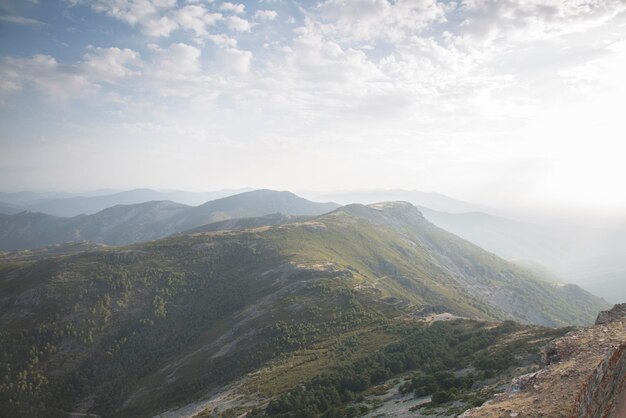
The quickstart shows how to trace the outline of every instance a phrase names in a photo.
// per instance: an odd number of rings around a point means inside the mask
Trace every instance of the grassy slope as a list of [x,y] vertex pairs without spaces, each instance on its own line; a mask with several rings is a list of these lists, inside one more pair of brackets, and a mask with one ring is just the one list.
[[[417,212],[389,208],[382,211],[356,206],[309,221],[254,230],[180,236],[144,244],[33,262],[25,261],[6,263],[0,267],[0,345],[2,349],[0,367],[0,409],[49,417],[62,410],[89,410],[107,416],[144,416],[193,400],[210,390],[256,369],[282,353],[297,352],[352,335],[378,329],[362,339],[373,352],[398,337],[379,331],[391,321],[403,321],[425,306],[443,306],[448,312],[485,319],[501,319],[504,309],[491,305],[481,292],[470,292],[468,281],[514,293],[540,311],[542,319],[555,325],[589,320],[587,312],[575,310],[574,302],[563,300],[558,289],[424,222]],[[294,375],[276,387],[284,389],[298,380]],[[328,366],[333,358],[322,355],[320,361]]]

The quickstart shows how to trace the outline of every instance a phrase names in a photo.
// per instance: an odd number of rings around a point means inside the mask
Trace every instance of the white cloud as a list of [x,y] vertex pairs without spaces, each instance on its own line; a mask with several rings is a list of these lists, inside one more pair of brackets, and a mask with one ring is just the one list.
[[233,31],[244,32],[250,32],[252,25],[246,20],[237,16],[229,16],[226,20],[227,27]]
[[6,57],[1,61],[0,70],[0,91],[6,93],[14,93],[28,86],[45,95],[48,99],[64,101],[71,98],[88,96],[98,91],[99,86],[91,82],[85,73],[73,66],[62,65],[53,57],[45,55],[35,55],[31,58],[12,58]]
[[139,24],[144,24],[157,18],[164,11],[172,9],[176,4],[176,0],[96,0],[91,3],[93,9],[126,22],[132,25]]
[[175,43],[164,49],[156,48],[155,50],[157,55],[156,66],[158,72],[165,75],[169,78],[174,78],[199,72],[201,65],[199,59],[201,55],[201,50],[193,46],[182,43]]
[[274,20],[278,15],[278,13],[274,10],[257,10],[255,13],[255,18],[263,20]]
[[109,94],[105,88],[105,84],[124,85],[123,94],[129,97],[151,94],[167,96],[190,96],[202,91],[198,86],[207,79],[201,72],[202,66],[200,61],[201,49],[182,43],[175,43],[165,48],[161,48],[155,45],[148,46],[151,52],[148,60],[142,60],[138,52],[125,48],[102,48],[90,47],[81,61],[70,64],[61,64],[52,57],[44,55],[36,55],[31,58],[4,58],[0,63],[0,93],[3,101],[11,95],[27,87],[34,89],[48,99],[60,101],[90,97],[98,93],[102,100],[119,100],[119,94]]
[[93,10],[110,16],[134,26],[139,26],[146,35],[154,37],[169,36],[172,31],[176,29],[178,25],[172,18],[164,15],[176,6],[176,0],[95,0],[91,3],[84,0],[75,0],[76,3],[81,3],[90,4]]
[[[235,15],[231,15],[226,18],[220,13],[210,11],[210,6],[195,1],[179,6],[176,0],[95,0],[90,3],[85,0],[73,0],[74,4],[90,4],[93,10],[110,16],[134,26],[138,26],[145,35],[152,37],[168,37],[175,31],[179,29],[192,31],[197,38],[209,38],[209,28],[215,26],[220,22],[225,20],[226,26],[231,30],[239,32],[250,32],[252,25],[247,20]],[[245,5],[225,2],[218,6],[220,10],[230,13],[241,14],[245,12]],[[270,10],[261,17],[270,19],[272,14]]]
[[143,22],[143,32],[147,35],[153,37],[168,37],[172,31],[176,30],[178,26],[177,22],[168,17],[164,16],[157,18],[153,19]]
[[144,34],[153,37],[169,37],[173,31],[178,29],[189,30],[199,37],[207,36],[208,28],[214,26],[223,19],[222,14],[211,12],[203,5],[197,4],[189,4],[178,7],[176,0],[114,0],[108,1],[96,0],[90,5],[94,10],[125,22],[134,26],[139,26]]
[[205,36],[207,33],[207,28],[215,25],[224,18],[220,13],[209,13],[204,7],[195,5],[189,5],[178,10],[174,14],[175,18],[178,23],[183,29],[192,30],[196,36]]
[[368,80],[383,79],[382,74],[377,70],[375,65],[369,61],[363,52],[351,48],[345,49],[334,41],[326,40],[314,31],[301,28],[298,36],[294,41],[287,54],[287,60],[295,76],[302,77],[315,82],[326,82],[343,84],[347,89],[351,85]]
[[80,66],[86,73],[90,79],[109,82],[114,82],[125,77],[139,74],[139,72],[133,70],[127,65],[141,65],[139,53],[127,48],[97,48],[91,47],[89,52],[84,56],[82,64]]
[[46,24],[38,20],[21,16],[8,15],[0,16],[0,20],[13,23],[22,25],[35,26],[42,26]]
[[585,30],[603,23],[626,10],[626,2],[619,0],[567,0],[563,1],[543,0],[513,0],[507,1],[485,0],[464,0],[461,5],[459,11],[463,19],[458,32],[462,35],[468,35],[480,40],[510,39],[515,40],[527,40],[542,39]]
[[318,5],[316,13],[310,16],[319,21],[321,29],[330,35],[350,40],[372,40],[381,38],[395,41],[402,38],[411,33],[418,33],[433,23],[445,21],[446,12],[454,8],[454,3],[446,5],[435,0],[400,0],[393,2],[385,0],[326,0]]
[[235,48],[221,49],[217,53],[223,67],[228,73],[241,74],[245,74],[249,72],[253,54],[249,51],[240,50]]
[[241,14],[245,12],[245,6],[242,4],[236,4],[229,2],[225,2],[221,4],[220,9],[224,11],[227,11],[232,12],[237,14]]
[[206,37],[211,41],[217,46],[221,48],[237,48],[237,40],[228,36],[224,34],[213,34]]
[[[617,0],[574,0],[556,3],[549,0],[510,1],[472,0],[443,4],[433,0],[327,0],[304,10],[304,25],[295,29],[293,39],[266,43],[268,52],[256,58],[259,70],[268,69],[246,82],[251,86],[264,85],[255,94],[280,97],[279,102],[299,101],[296,107],[354,110],[368,111],[378,115],[386,103],[427,112],[431,121],[445,112],[469,112],[504,116],[511,113],[526,114],[532,95],[520,88],[522,76],[503,54],[511,50],[511,45],[541,36],[553,37],[555,33],[568,33],[584,24],[592,27],[616,14],[624,6]],[[237,37],[216,32],[220,23],[234,32],[250,32],[252,24],[243,17],[212,12],[217,8],[230,13],[244,13],[244,4],[195,2],[184,4],[171,0],[97,0],[91,5],[94,9],[140,27],[143,32],[152,36],[167,36],[177,29],[189,31],[194,37],[209,40],[218,48],[217,59],[227,71],[241,75],[250,73],[252,53],[238,49]],[[200,64],[201,48],[180,42],[167,48],[153,47],[153,58],[143,63],[128,50],[114,48],[90,51],[78,67],[91,73],[91,82],[118,82],[121,78],[138,73],[160,92],[170,94],[174,89],[161,87],[162,80],[174,80],[190,88],[182,90],[188,95],[192,84],[215,76]],[[256,19],[273,19],[276,15],[274,10],[257,10]],[[15,81],[3,80],[4,90],[15,90]],[[507,88],[509,97],[503,101],[501,92]],[[524,31],[533,32],[522,39]]]
[[[173,36],[177,42],[169,45],[166,39],[152,39],[155,44],[139,53],[126,48],[90,48],[79,62],[63,64],[48,56],[3,59],[0,63],[0,93],[4,98],[31,89],[55,99],[104,97],[110,90],[124,96],[124,115],[131,106],[139,123],[128,116],[129,135],[141,136],[147,130],[184,141],[187,132],[196,132],[193,142],[185,142],[191,151],[198,142],[212,150],[216,143],[268,158],[268,148],[280,155],[312,157],[311,170],[320,162],[334,161],[339,168],[348,153],[354,156],[342,172],[351,184],[369,182],[371,167],[386,166],[375,173],[380,186],[410,178],[425,178],[434,172],[453,173],[437,185],[452,186],[469,178],[479,182],[494,172],[501,178],[515,178],[515,161],[524,160],[524,166],[568,167],[568,174],[586,155],[582,136],[593,134],[596,122],[604,120],[603,145],[609,151],[619,129],[619,110],[606,112],[608,106],[618,109],[624,90],[624,25],[626,16],[624,0],[463,0],[443,2],[432,0],[329,0],[302,7],[294,14],[280,17],[301,27],[262,26],[258,20],[277,18],[273,9],[250,12],[256,21],[244,19],[245,4],[200,1],[96,0],[86,3],[95,10],[134,26],[138,33],[154,37]],[[554,139],[568,119],[585,119],[584,128],[568,129],[568,137],[576,138],[576,152],[558,154],[568,141]],[[554,110],[579,101],[594,105],[561,114]],[[242,34],[258,26],[258,40]],[[538,126],[528,135],[526,126]],[[334,184],[329,173],[325,184]]]

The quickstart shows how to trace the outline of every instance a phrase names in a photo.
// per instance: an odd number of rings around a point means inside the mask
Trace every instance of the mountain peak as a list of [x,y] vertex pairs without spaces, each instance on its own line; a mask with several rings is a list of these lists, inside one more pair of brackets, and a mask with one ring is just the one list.
[[[279,213],[296,216],[318,216],[336,209],[339,205],[332,203],[318,203],[307,200],[287,191],[256,190],[209,201],[199,206],[189,206],[169,200],[158,199],[140,203],[120,204],[106,208],[91,215],[81,215],[70,218],[58,218],[42,214],[2,215],[3,222],[0,222],[0,248],[7,249],[33,248],[56,243],[81,239],[113,245],[121,245],[164,237],[212,223],[237,218],[251,218]],[[267,223],[267,220],[249,223]]]
[[409,202],[405,201],[389,201],[387,202],[382,202],[369,205],[367,206],[377,210],[383,210],[381,211],[390,210],[394,211],[403,210],[412,210],[419,211],[416,207]]
[[388,202],[382,202],[368,205],[358,204],[349,204],[338,209],[338,210],[359,218],[363,218],[375,223],[393,225],[397,226],[401,224],[412,223],[412,224],[424,222],[424,218],[419,210],[415,206],[408,202],[400,201],[390,201]]

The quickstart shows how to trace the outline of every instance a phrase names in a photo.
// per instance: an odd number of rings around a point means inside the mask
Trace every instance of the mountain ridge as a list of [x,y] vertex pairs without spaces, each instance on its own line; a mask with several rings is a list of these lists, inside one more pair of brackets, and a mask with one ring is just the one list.
[[383,189],[381,190],[362,190],[339,192],[318,193],[314,192],[299,192],[303,196],[316,199],[329,200],[337,202],[344,205],[354,203],[358,203],[367,205],[379,202],[388,201],[405,201],[417,206],[425,206],[436,210],[457,213],[461,213],[473,211],[484,211],[491,212],[490,208],[480,205],[453,198],[443,194],[435,192],[426,192],[415,190],[391,189]]
[[[592,322],[605,303],[581,290],[577,297],[429,223],[416,208],[406,203],[382,203],[373,206],[350,205],[307,220],[251,229],[181,234],[153,241],[86,251],[78,254],[38,259],[13,259],[0,264],[0,311],[2,363],[12,367],[1,369],[10,385],[0,385],[0,403],[13,398],[13,408],[77,411],[105,416],[149,416],[197,399],[262,367],[283,353],[338,345],[334,355],[368,347],[375,352],[416,331],[414,345],[424,337],[444,345],[432,352],[433,356],[443,355],[442,350],[455,350],[458,332],[489,333],[493,326],[473,322],[436,326],[430,334],[423,315],[436,307],[454,316],[494,322],[512,318],[521,322],[554,326]],[[292,386],[282,382],[276,393],[265,387],[268,397]],[[364,387],[357,376],[350,387],[357,391]],[[349,342],[354,334],[367,343],[363,346]],[[393,366],[395,371],[414,366]],[[323,360],[326,351],[316,349]],[[502,330],[517,328],[504,324]]]
[[179,203],[193,206],[201,204],[211,200],[219,199],[240,193],[255,190],[250,188],[236,189],[227,189],[210,192],[162,191],[146,188],[139,188],[131,190],[120,191],[110,190],[101,190],[79,194],[71,193],[36,193],[30,192],[0,193],[0,201],[6,201],[8,206],[35,212],[39,212],[62,217],[71,217],[83,214],[93,214],[110,207],[118,205],[127,205],[143,203],[150,201],[169,200]]
[[563,227],[552,227],[516,221],[482,212],[460,213],[445,213],[421,206],[424,216],[434,224],[510,261],[532,268],[538,263],[536,270],[543,272],[547,269],[562,281],[575,283],[615,303],[626,298],[626,286],[624,286],[626,275],[626,241],[623,234],[617,231],[606,231],[579,225],[575,228]]
[[331,203],[320,203],[308,201],[289,192],[279,192],[268,190],[256,190],[207,202],[198,206],[189,206],[170,201],[153,201],[130,205],[119,205],[107,208],[93,215],[80,215],[70,218],[65,218],[34,212],[23,212],[13,215],[0,215],[0,249],[20,249],[33,248],[70,241],[85,240],[114,245],[121,245],[141,241],[161,238],[179,232],[213,222],[234,218],[260,216],[281,212],[287,215],[316,215],[335,209],[338,205]]

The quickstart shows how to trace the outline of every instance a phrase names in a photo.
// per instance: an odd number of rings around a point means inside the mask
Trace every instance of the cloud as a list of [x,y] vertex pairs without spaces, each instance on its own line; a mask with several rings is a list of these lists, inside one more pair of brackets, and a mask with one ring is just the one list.
[[[268,39],[266,50],[258,54],[240,49],[236,38],[238,33],[251,31],[253,24],[237,14],[246,12],[244,4],[176,1],[172,0],[95,0],[89,3],[93,9],[136,26],[149,37],[168,37],[177,29],[177,44],[153,46],[141,59],[134,51],[122,48],[91,49],[74,68],[84,72],[87,81],[97,86],[107,83],[123,83],[127,77],[135,80],[128,87],[128,96],[148,88],[161,95],[198,96],[205,93],[208,80],[219,90],[232,92],[232,86],[218,83],[223,74],[238,74],[240,81],[259,97],[272,97],[292,110],[320,108],[316,114],[337,114],[336,110],[382,115],[384,107],[423,113],[422,120],[435,120],[451,113],[504,115],[517,112],[524,115],[533,99],[531,87],[535,81],[526,76],[509,53],[520,43],[594,27],[619,13],[624,7],[620,0],[571,0],[560,2],[549,0],[469,0],[445,3],[432,0],[326,0],[301,9],[304,16],[302,25],[294,29],[292,38]],[[272,10],[256,10],[255,19],[273,20],[278,14]],[[22,85],[13,78],[3,80],[3,91],[13,91]],[[256,63],[254,77],[245,78],[251,73],[253,57]],[[200,59],[206,49],[207,66],[203,66]],[[211,66],[210,58],[214,52],[217,65]],[[222,33],[226,26],[232,33]],[[502,100],[504,89],[509,96]],[[212,42],[199,42],[198,38]]]
[[[126,48],[103,48],[89,46],[82,59],[76,63],[66,64],[59,63],[55,58],[45,55],[35,55],[30,58],[15,58],[5,57],[0,62],[0,96],[3,101],[10,96],[28,87],[39,93],[49,100],[58,101],[86,98],[98,94],[102,100],[119,100],[121,94],[130,97],[138,97],[144,94],[168,96],[190,96],[202,91],[198,86],[207,79],[201,72],[202,66],[200,61],[201,49],[184,43],[174,43],[165,48],[154,45],[149,46],[148,60],[142,60],[139,52]],[[125,86],[121,93],[110,94],[105,88],[107,84]]]
[[[624,1],[612,0],[324,0],[298,3],[299,7],[277,7],[281,19],[294,26],[262,24],[277,17],[269,1],[231,3],[178,0],[76,0],[88,13],[94,11],[134,27],[132,36],[85,39],[99,47],[87,47],[78,58],[67,62],[40,46],[46,54],[0,59],[0,97],[28,118],[38,104],[48,115],[58,111],[76,138],[87,138],[115,161],[121,150],[136,149],[128,163],[135,168],[135,156],[145,157],[147,151],[161,154],[150,162],[154,171],[134,169],[147,179],[156,173],[159,182],[188,173],[191,182],[212,177],[234,161],[242,163],[232,183],[273,180],[282,186],[285,172],[293,172],[304,160],[308,170],[323,173],[309,182],[315,187],[335,186],[337,176],[350,183],[346,187],[371,185],[416,187],[413,179],[440,178],[431,173],[442,173],[444,180],[426,187],[488,184],[487,178],[519,179],[520,167],[555,166],[565,168],[551,186],[551,191],[586,163],[588,137],[602,144],[599,154],[613,154],[617,166],[620,154],[614,144],[619,142],[626,62]],[[86,106],[103,103],[107,112],[69,112],[57,103],[71,99]],[[586,170],[576,178],[590,176],[585,185],[597,181],[600,170]],[[31,131],[54,135],[43,123]],[[174,170],[162,170],[175,158]],[[119,141],[119,147],[111,147],[111,137]],[[25,147],[24,155],[31,155],[33,147]],[[614,187],[624,176],[615,175]],[[276,168],[266,175],[268,164]]]
[[369,61],[366,55],[361,51],[350,48],[346,49],[334,41],[326,39],[315,31],[301,28],[297,31],[299,35],[294,41],[291,47],[287,52],[287,62],[291,71],[295,76],[315,82],[343,84],[347,86],[354,83],[364,82],[368,80],[374,80],[383,78],[382,74],[377,70],[375,65]]
[[278,15],[277,11],[271,10],[257,10],[254,15],[255,18],[262,20],[274,20]]
[[224,69],[227,73],[242,74],[246,74],[249,72],[253,54],[249,51],[240,50],[235,48],[230,48],[226,49],[218,50],[217,54],[221,62]]
[[91,79],[108,82],[115,82],[125,77],[133,75],[138,75],[139,71],[134,71],[127,65],[141,66],[142,63],[138,52],[125,48],[102,48],[90,47],[90,52],[84,55],[83,60],[80,66]]
[[160,15],[163,11],[170,10],[176,6],[176,0],[96,0],[90,4],[95,11],[101,12],[133,25],[139,24],[143,25],[154,20],[158,20]]
[[[152,37],[168,37],[177,29],[189,30],[199,37],[205,37],[208,32],[208,28],[214,26],[223,19],[222,14],[210,12],[204,5],[196,4],[188,4],[178,8],[176,0],[114,0],[108,1],[96,0],[90,4],[92,9],[125,22],[133,26],[138,26],[145,35]],[[80,0],[81,4],[86,2]]]
[[220,10],[231,12],[238,14],[243,14],[245,11],[245,6],[242,4],[236,4],[228,2],[221,3]]
[[[574,0],[555,4],[549,0],[510,1],[472,0],[444,3],[433,0],[327,0],[301,10],[305,16],[302,26],[295,28],[292,39],[268,42],[267,52],[259,55],[254,79],[239,78],[258,96],[272,97],[292,110],[318,107],[329,111],[366,112],[380,116],[391,106],[399,111],[423,112],[432,121],[452,113],[505,115],[510,113],[527,114],[520,108],[531,100],[527,91],[511,86],[520,85],[522,74],[503,56],[517,43],[555,34],[570,32],[585,22],[586,27],[616,14],[623,7],[615,0],[607,0],[596,5],[588,0]],[[194,47],[184,42],[152,49],[153,56],[140,67],[130,60],[125,62],[106,61],[112,66],[101,74],[98,82],[120,82],[113,74],[137,74],[160,95],[173,95],[177,90],[166,83],[178,84],[180,94],[190,97],[198,84],[225,74],[247,75],[251,72],[252,52],[239,49],[236,36],[217,32],[225,26],[234,33],[249,32],[253,25],[241,16],[226,15],[212,10],[238,14],[245,12],[244,4],[195,2],[184,4],[163,0],[114,0],[110,2],[97,1],[97,9],[137,26],[150,36],[167,36],[177,29],[188,31],[196,38],[209,40],[218,50],[215,56],[224,73],[213,74],[199,62],[205,43]],[[273,19],[278,15],[272,10],[256,10],[255,19]],[[500,92],[507,88],[510,94],[506,101],[499,98]],[[231,86],[221,84],[217,89],[230,90]]]
[[453,2],[447,5],[436,0],[400,0],[393,2],[385,0],[327,0],[320,3],[310,16],[312,18],[320,22],[320,28],[330,35],[349,40],[368,40],[383,39],[395,41],[408,35],[420,32],[432,24],[445,21],[447,12],[455,7]]
[[46,55],[39,54],[29,58],[14,58],[6,57],[2,59],[0,67],[0,92],[7,94],[14,93],[26,87],[30,87],[52,100],[62,101],[72,98],[90,96],[99,90],[99,86],[91,82],[85,73],[75,66],[62,65],[53,57]]
[[204,7],[195,5],[189,5],[174,12],[175,19],[181,28],[193,31],[196,36],[207,36],[207,27],[215,26],[220,21],[224,19],[221,13],[210,13]]
[[248,21],[237,16],[229,16],[226,20],[226,24],[229,29],[234,31],[243,32],[250,32],[252,25]]
[[[71,4],[90,4],[93,10],[140,28],[143,33],[151,38],[168,37],[175,31],[180,29],[193,32],[194,36],[203,39],[219,39],[209,33],[209,28],[214,27],[223,21],[230,30],[240,32],[249,32],[253,26],[247,20],[235,15],[224,17],[222,13],[210,11],[208,5],[195,1],[180,5],[176,0],[95,0],[91,2],[84,0],[71,0]],[[245,5],[227,2],[219,4],[219,9],[228,13],[241,14],[245,13]],[[273,19],[272,11],[261,11],[260,18],[265,19]]]
[[211,41],[217,46],[221,48],[233,48],[237,47],[237,40],[228,36],[224,34],[213,34],[206,37]]
[[7,15],[3,15],[5,16],[0,16],[0,20],[17,24],[31,26],[44,26],[45,24],[38,20],[21,16]]
[[167,78],[178,78],[182,76],[199,72],[201,65],[199,60],[201,53],[200,49],[190,45],[182,43],[174,43],[164,50],[158,47],[154,48],[157,57],[156,62],[156,68],[158,72],[167,76]]
[[109,16],[125,22],[133,26],[139,26],[144,34],[154,37],[167,36],[179,26],[175,20],[165,14],[171,10],[176,6],[176,0],[94,0],[91,2],[84,0],[73,0],[74,4],[89,4],[94,11],[105,14]]
[[541,0],[511,0],[507,1],[487,0],[465,0],[458,10],[462,20],[457,34],[470,36],[478,40],[490,40],[505,39],[518,41],[543,39],[574,32],[584,31],[592,27],[600,25],[626,10],[626,2],[619,0],[567,0],[563,1]]
[[169,17],[164,16],[158,18],[147,20],[142,23],[143,28],[143,32],[147,35],[153,37],[168,37],[172,32],[178,28],[178,23]]

